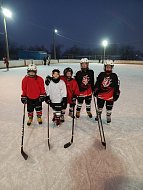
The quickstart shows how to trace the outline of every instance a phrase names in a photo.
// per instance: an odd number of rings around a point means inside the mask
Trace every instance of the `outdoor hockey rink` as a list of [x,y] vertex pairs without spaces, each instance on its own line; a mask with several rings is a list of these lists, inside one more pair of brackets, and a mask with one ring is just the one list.
[[[85,106],[83,106],[80,118],[75,120],[75,132],[73,144],[68,148],[64,150],[64,145],[70,141],[71,135],[72,120],[68,115],[68,108],[66,112],[65,121],[59,128],[53,128],[52,121],[52,111],[50,108],[50,138],[51,150],[48,149],[47,136],[47,104],[43,102],[43,125],[39,126],[35,117],[32,126],[27,127],[27,114],[26,112],[24,143],[24,150],[29,156],[27,160],[24,160],[20,153],[21,143],[21,137],[23,113],[23,105],[20,100],[21,92],[21,81],[27,72],[26,67],[16,68],[11,68],[7,73],[5,68],[0,70],[0,190],[143,190],[143,66],[139,65],[115,65],[114,71],[118,74],[121,83],[120,87],[121,93],[119,100],[114,105],[111,125],[106,125],[105,108],[102,116],[107,146],[106,151],[100,141],[98,126],[94,119],[95,115],[94,101],[92,101],[92,112],[94,117],[91,119],[88,118],[85,111]],[[80,64],[63,64],[52,64],[49,66],[38,66],[38,74],[44,78],[55,68],[59,68],[61,72],[67,67],[71,67],[75,72],[80,69]],[[103,69],[103,65],[98,63],[92,63],[89,67],[95,71],[95,78]]]

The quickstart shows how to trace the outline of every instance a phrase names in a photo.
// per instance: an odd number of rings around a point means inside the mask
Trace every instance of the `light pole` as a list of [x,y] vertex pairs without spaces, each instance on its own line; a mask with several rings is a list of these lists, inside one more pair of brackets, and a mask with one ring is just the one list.
[[9,52],[8,39],[7,30],[6,21],[6,17],[11,18],[12,16],[12,15],[11,11],[5,8],[2,8],[2,11],[4,19],[4,30],[5,36],[6,50],[7,58],[9,61]]
[[55,36],[58,32],[58,30],[56,29],[54,29],[53,34],[53,45],[54,55],[54,59],[56,59],[56,49]]
[[106,40],[104,40],[103,39],[102,44],[104,48],[103,59],[103,64],[105,62],[105,58],[106,48],[108,45],[108,41]]

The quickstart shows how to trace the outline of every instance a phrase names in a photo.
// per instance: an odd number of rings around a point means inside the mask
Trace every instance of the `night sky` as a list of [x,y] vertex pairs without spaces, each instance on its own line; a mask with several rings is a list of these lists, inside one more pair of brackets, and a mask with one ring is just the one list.
[[[137,49],[143,51],[143,0],[76,0],[4,0],[2,5],[8,8],[13,12],[13,19],[7,19],[7,24],[8,36],[10,41],[14,42],[18,45],[25,45],[30,46],[39,45],[43,45],[49,49],[52,42],[52,32],[54,28],[58,29],[59,34],[56,38],[56,43],[64,45],[64,49],[75,45],[85,48],[95,48],[99,46],[104,38],[108,39],[111,44],[128,45],[133,46]],[[2,15],[0,15],[0,32],[3,32],[3,24]],[[0,38],[2,38],[1,34]]]

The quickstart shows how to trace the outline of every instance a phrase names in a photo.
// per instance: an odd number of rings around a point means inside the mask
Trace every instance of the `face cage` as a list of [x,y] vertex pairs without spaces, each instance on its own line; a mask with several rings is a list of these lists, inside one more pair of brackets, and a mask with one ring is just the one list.
[[87,69],[89,67],[89,63],[85,62],[81,63],[80,64],[82,68],[82,64],[85,63],[87,65]]
[[73,74],[73,72],[71,71],[66,71],[68,72],[64,72],[64,76],[67,77],[67,73],[70,72],[71,74],[71,78]]
[[[106,66],[108,65],[104,65],[104,71],[106,71]],[[110,65],[111,67],[112,70],[114,67],[114,65]]]

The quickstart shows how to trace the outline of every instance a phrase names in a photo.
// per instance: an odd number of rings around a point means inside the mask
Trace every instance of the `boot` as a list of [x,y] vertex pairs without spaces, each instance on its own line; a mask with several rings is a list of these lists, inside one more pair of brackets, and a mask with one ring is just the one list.
[[39,117],[38,115],[37,120],[39,124],[42,124],[42,120],[41,116]]
[[80,116],[80,111],[76,111],[76,118],[79,118]]
[[87,111],[87,116],[88,114],[89,118],[92,118],[92,113],[89,111]]
[[28,122],[27,120],[27,124],[29,127],[32,123],[33,119],[33,117],[29,117]]

